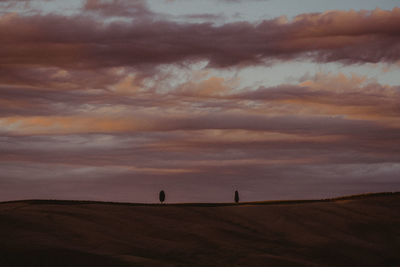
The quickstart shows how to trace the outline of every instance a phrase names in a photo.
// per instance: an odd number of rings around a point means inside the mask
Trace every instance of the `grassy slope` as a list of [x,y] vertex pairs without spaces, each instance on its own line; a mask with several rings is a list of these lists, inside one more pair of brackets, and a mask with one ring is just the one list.
[[0,266],[164,266],[232,266],[236,265],[253,266],[279,265],[284,266],[313,266],[324,265],[343,266],[347,265],[362,266],[400,266],[400,193],[384,193],[318,201],[289,201],[246,203],[240,205],[220,204],[151,205],[72,201],[23,201],[0,203]]

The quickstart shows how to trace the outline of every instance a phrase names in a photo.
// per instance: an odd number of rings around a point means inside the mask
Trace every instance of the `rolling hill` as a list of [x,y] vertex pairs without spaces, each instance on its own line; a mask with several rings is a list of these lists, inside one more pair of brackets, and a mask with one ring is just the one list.
[[383,193],[314,201],[287,201],[244,203],[238,205],[229,203],[215,204],[210,203],[161,205],[75,201],[36,200],[8,202],[0,203],[0,266],[322,266],[400,266],[400,193]]

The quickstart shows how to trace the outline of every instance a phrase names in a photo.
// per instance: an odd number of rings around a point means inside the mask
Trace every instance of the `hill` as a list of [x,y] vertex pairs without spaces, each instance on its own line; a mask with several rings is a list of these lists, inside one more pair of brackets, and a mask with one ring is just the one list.
[[384,193],[315,201],[288,201],[245,203],[238,205],[229,203],[217,204],[204,203],[196,204],[155,205],[77,201],[52,201],[39,200],[8,202],[0,203],[0,266],[322,266],[400,266],[400,193]]

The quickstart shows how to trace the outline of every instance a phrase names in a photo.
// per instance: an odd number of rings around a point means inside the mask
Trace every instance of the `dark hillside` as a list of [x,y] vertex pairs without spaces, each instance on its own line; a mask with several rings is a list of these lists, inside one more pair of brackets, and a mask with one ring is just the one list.
[[76,201],[19,201],[0,204],[0,266],[268,266],[322,266],[400,266],[400,193],[388,193],[349,197],[332,200],[243,203],[239,205],[233,204],[205,204],[157,205],[127,204]]

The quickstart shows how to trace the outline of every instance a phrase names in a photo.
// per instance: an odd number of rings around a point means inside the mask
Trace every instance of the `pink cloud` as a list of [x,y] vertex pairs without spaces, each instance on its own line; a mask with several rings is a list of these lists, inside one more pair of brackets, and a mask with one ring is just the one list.
[[394,62],[400,59],[399,49],[398,26],[400,22],[400,7],[389,11],[378,10],[370,11],[333,11],[325,13],[300,15],[292,21],[282,23],[280,19],[264,21],[256,25],[244,22],[226,24],[218,26],[207,23],[198,24],[182,23],[160,20],[150,20],[107,24],[85,17],[66,17],[54,15],[37,15],[25,17],[16,15],[4,15],[0,21],[0,36],[7,36],[1,47],[3,64],[58,66],[78,68],[97,67],[157,65],[180,63],[186,61],[208,60],[211,66],[222,67],[261,64],[273,60],[286,60],[300,58],[309,59],[320,62],[364,63],[369,62]]

